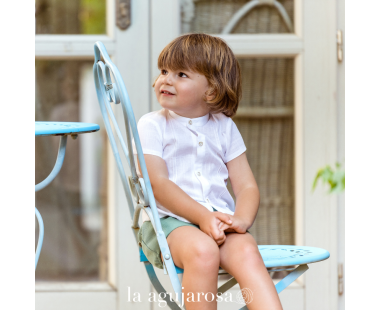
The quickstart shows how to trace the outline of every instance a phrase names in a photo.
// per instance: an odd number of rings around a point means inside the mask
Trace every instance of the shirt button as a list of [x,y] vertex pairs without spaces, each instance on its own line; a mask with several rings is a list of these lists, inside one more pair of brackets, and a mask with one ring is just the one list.
[[203,146],[203,142],[199,142],[199,146]]
[[198,174],[196,175],[201,176],[201,173],[199,172],[196,173]]
[[208,198],[205,200],[209,203],[210,202]]
[[192,125],[192,121],[190,119],[188,123],[191,125]]

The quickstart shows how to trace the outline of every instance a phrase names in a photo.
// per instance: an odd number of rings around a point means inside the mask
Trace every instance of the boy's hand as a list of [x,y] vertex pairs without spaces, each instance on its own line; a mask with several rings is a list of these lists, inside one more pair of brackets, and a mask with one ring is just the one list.
[[220,224],[226,225],[222,227],[230,227],[230,226],[232,222],[228,215],[224,213],[220,212],[209,212],[206,216],[205,215],[199,223],[199,225],[200,229],[205,233],[215,240],[218,245],[222,245],[226,238],[224,231],[224,230],[219,229]]
[[232,222],[233,223],[228,225],[223,222],[222,221],[219,225],[219,229],[224,231],[227,232],[233,232],[245,234],[249,227],[249,226],[244,219],[238,216],[234,216],[226,214],[232,221]]

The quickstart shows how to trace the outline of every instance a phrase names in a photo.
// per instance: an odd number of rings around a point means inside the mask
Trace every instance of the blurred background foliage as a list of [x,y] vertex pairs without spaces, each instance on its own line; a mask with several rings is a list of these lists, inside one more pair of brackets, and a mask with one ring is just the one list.
[[35,8],[36,34],[106,34],[106,0],[68,0],[64,1],[44,0],[35,0]]
[[328,192],[329,194],[334,193],[340,193],[345,191],[345,171],[341,163],[337,162],[335,165],[335,169],[333,169],[330,165],[326,165],[326,166],[318,170],[314,180],[312,190],[314,191],[316,187],[319,180],[321,180],[323,184],[327,184],[329,186],[329,190]]
[[81,22],[82,34],[94,34],[105,33],[106,25],[106,17],[105,19],[106,11],[106,5],[105,1],[81,0],[79,18]]

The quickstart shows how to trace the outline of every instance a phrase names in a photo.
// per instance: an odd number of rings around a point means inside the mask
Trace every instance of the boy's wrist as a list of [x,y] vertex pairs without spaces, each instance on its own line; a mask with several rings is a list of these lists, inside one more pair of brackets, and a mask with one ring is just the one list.
[[252,222],[248,220],[246,216],[242,216],[238,214],[237,215],[235,212],[234,217],[239,219],[240,223],[241,222],[244,229],[247,230],[251,227],[253,223],[250,223]]
[[191,211],[191,215],[192,219],[191,222],[199,226],[201,226],[201,224],[203,221],[211,212],[206,208],[202,205],[197,202],[197,206],[198,205],[195,209],[195,213],[193,208]]

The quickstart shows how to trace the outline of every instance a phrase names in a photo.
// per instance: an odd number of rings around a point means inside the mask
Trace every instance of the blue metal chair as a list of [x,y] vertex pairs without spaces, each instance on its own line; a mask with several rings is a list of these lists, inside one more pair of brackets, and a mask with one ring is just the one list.
[[[146,213],[151,221],[157,236],[158,243],[164,259],[164,273],[169,275],[174,291],[178,297],[178,302],[182,305],[182,287],[178,275],[184,270],[175,266],[164,234],[162,230],[152,189],[147,170],[139,137],[136,122],[128,94],[122,78],[117,68],[111,61],[103,44],[98,41],[94,45],[95,59],[93,70],[98,100],[105,125],[127,200],[132,220],[132,227],[139,249],[140,261],[144,263],[147,273],[153,286],[159,294],[166,291],[158,279],[154,269],[143,253],[137,237],[139,229],[138,219],[142,210]],[[293,271],[275,285],[278,293],[282,291],[300,276],[308,269],[308,264],[324,260],[329,257],[329,252],[323,249],[313,247],[284,245],[260,245],[259,249],[268,272],[281,271]],[[111,102],[121,105],[123,113],[126,133],[126,143],[124,140],[111,107]],[[111,121],[122,150],[128,163],[131,175],[127,177],[126,172],[123,167],[113,131]],[[136,165],[132,150],[132,136],[134,140],[143,177],[139,178],[136,171]],[[236,284],[236,279],[232,278],[218,288],[218,292],[224,293]],[[171,299],[169,294],[165,294],[164,299],[171,309],[181,310],[179,305]],[[220,269],[219,274],[227,274],[224,270]],[[248,309],[245,305],[242,309]]]

